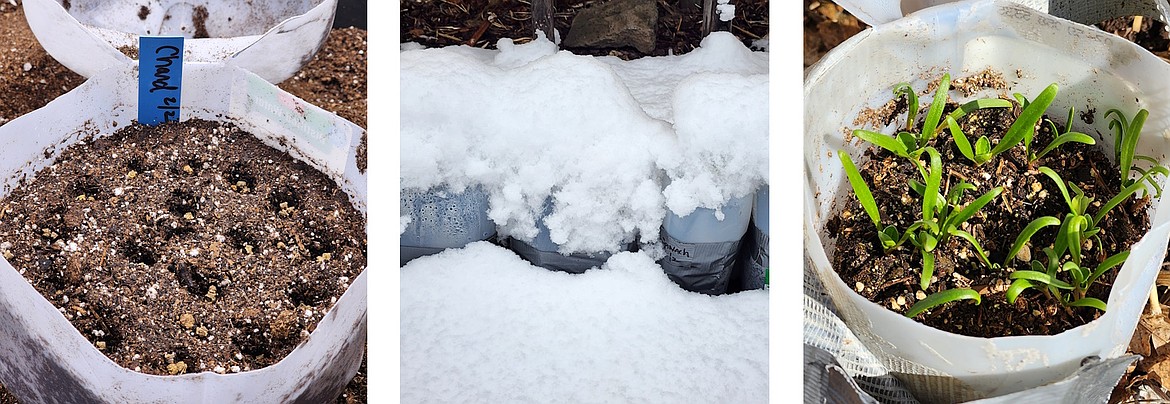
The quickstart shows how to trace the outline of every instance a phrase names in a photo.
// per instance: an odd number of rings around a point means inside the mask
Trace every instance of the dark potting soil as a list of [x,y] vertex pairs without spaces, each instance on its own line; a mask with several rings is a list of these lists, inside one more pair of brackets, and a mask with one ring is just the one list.
[[362,29],[350,27],[331,30],[325,43],[312,60],[295,75],[278,85],[282,89],[312,104],[334,113],[364,128],[366,127],[367,105],[367,40],[367,32]]
[[[979,306],[967,301],[953,302],[918,315],[915,320],[945,331],[980,337],[1054,334],[1087,323],[1102,313],[1091,308],[1067,309],[1033,289],[1024,292],[1014,305],[1005,300],[1011,270],[1029,268],[1021,258],[1047,261],[1041,248],[1053,241],[1057,226],[1049,226],[1033,237],[1031,246],[1009,261],[1007,268],[991,270],[979,260],[969,242],[954,236],[937,247],[934,280],[924,293],[918,285],[923,259],[910,243],[884,254],[878,242],[877,231],[849,187],[836,202],[839,213],[826,223],[825,234],[837,235],[831,261],[843,280],[861,295],[900,314],[925,296],[946,289],[965,287],[980,291],[982,302]],[[961,227],[979,241],[992,262],[1002,264],[1016,237],[1029,222],[1043,216],[1064,217],[1068,209],[1055,183],[1035,169],[1042,166],[1050,167],[1064,179],[1074,181],[1094,202],[1090,214],[1120,191],[1119,169],[1102,153],[1102,147],[1067,142],[1029,166],[1023,145],[1017,146],[979,167],[960,154],[948,130],[929,143],[941,153],[944,171],[943,194],[962,180],[978,187],[965,193],[959,204],[965,205],[997,186],[1005,187],[1002,194]],[[920,174],[908,160],[871,145],[858,165],[878,204],[884,226],[893,223],[902,232],[921,217],[921,198],[908,187],[910,179],[921,181]],[[1129,249],[1149,229],[1146,207],[1148,199],[1132,197],[1110,212],[1101,223],[1101,245],[1087,246],[1083,265],[1094,267],[1106,257]],[[986,109],[969,114],[959,122],[970,140],[986,134],[994,146],[1021,112],[1018,104],[1013,108]],[[1113,268],[1091,287],[1088,295],[1107,301],[1109,288],[1120,267]],[[875,119],[884,120],[896,114],[904,121],[907,103],[892,99]],[[1034,144],[1043,149],[1055,136],[1045,123],[1039,127]],[[929,104],[934,89],[919,96],[921,101]],[[1062,131],[1066,123],[1063,116],[1052,118]],[[1102,116],[1078,115],[1080,119],[1106,119]],[[946,113],[958,106],[951,102]],[[924,107],[917,116],[927,114]]]
[[101,352],[128,369],[159,375],[212,371],[230,373],[262,368],[281,360],[313,330],[317,323],[365,266],[364,217],[352,207],[346,194],[321,173],[228,124],[195,120],[150,128],[135,124],[105,138],[84,140],[66,150],[58,160],[0,202],[0,252]]
[[45,52],[28,27],[23,8],[12,6],[6,2],[0,2],[0,125],[43,106],[50,101],[72,89],[83,82],[84,78],[67,69]]

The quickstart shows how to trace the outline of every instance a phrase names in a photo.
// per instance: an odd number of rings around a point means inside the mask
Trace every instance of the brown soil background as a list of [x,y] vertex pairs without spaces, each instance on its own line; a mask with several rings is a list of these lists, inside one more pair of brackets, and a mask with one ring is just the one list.
[[[1170,311],[1168,304],[1170,291],[1170,262],[1165,262],[1157,283],[1160,302],[1155,312],[1147,305],[1130,344],[1129,353],[1142,355],[1143,359],[1131,367],[1115,388],[1109,403],[1124,403],[1145,402],[1138,395],[1139,388],[1152,393],[1162,402],[1170,402],[1170,392],[1163,386],[1170,382],[1170,367],[1170,319],[1167,315]],[[833,2],[804,0],[803,36],[804,62],[806,69],[840,43],[868,27]],[[1148,18],[1138,20],[1133,17],[1120,17],[1095,25],[1100,29],[1119,35],[1142,46],[1164,60],[1170,61],[1170,36],[1162,28],[1163,24]]]
[[[19,0],[16,7],[0,0],[0,45],[0,83],[0,125],[38,108],[82,83],[84,79],[59,64],[42,49],[29,29]],[[354,28],[334,29],[324,46],[313,60],[296,76],[280,84],[281,88],[301,98],[365,127],[366,117],[366,30]],[[340,403],[366,403],[366,363],[364,359],[361,368],[336,401]],[[14,397],[0,385],[0,404],[19,403]],[[23,70],[26,62],[31,68],[27,71]],[[22,94],[18,98],[9,94]]]

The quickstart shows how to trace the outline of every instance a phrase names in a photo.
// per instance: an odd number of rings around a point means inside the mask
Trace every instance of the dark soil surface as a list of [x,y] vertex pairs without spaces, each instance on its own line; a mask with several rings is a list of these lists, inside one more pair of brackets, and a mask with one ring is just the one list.
[[107,137],[70,147],[55,164],[0,202],[0,252],[101,351],[124,367],[149,374],[166,375],[212,371],[227,373],[259,369],[279,361],[308,336],[316,324],[365,266],[364,217],[351,206],[346,195],[323,174],[227,124],[193,120],[154,128],[134,125]]
[[28,27],[23,8],[12,6],[5,1],[0,1],[0,125],[43,106],[52,100],[79,85],[84,79],[61,65],[43,50]]
[[366,30],[351,27],[331,30],[326,42],[311,62],[293,77],[279,84],[280,88],[312,104],[332,112],[364,128],[366,127],[367,102],[367,54]]
[[[530,2],[518,0],[406,0],[401,2],[401,41],[414,42],[430,47],[462,45],[493,49],[500,38],[512,38],[517,43],[525,43],[535,38],[531,16]],[[571,49],[574,53],[594,55],[612,55],[625,59],[686,53],[697,47],[701,40],[702,9],[701,2],[684,0],[656,0],[659,13],[655,51],[643,53],[631,48],[611,49]],[[763,38],[769,32],[768,0],[744,0],[735,2],[736,10],[731,32],[750,46],[751,41]],[[563,38],[568,32],[577,11],[605,0],[555,0],[554,25]]]
[[[962,302],[945,305],[915,317],[921,322],[944,331],[980,337],[1055,334],[1095,319],[1101,312],[1087,308],[1068,310],[1034,290],[1025,291],[1015,304],[1008,304],[1005,297],[1011,270],[1028,269],[1028,263],[1015,257],[1009,261],[1007,268],[990,268],[980,261],[970,243],[958,237],[949,237],[935,250],[936,266],[933,284],[923,293],[918,285],[922,262],[921,254],[910,244],[883,254],[875,227],[850,191],[839,214],[828,222],[825,233],[838,235],[832,263],[848,285],[865,297],[901,314],[926,295],[952,288],[971,288],[981,292],[983,303],[979,305]],[[1003,263],[1014,239],[1030,221],[1043,216],[1062,218],[1069,210],[1054,182],[1035,169],[1044,165],[1074,183],[1099,204],[1109,200],[1121,189],[1119,171],[1097,147],[1070,142],[1029,165],[1023,146],[1018,146],[979,167],[961,155],[948,130],[928,143],[941,153],[943,165],[943,193],[964,181],[978,187],[964,194],[960,207],[1000,185],[1005,191],[961,227],[977,238],[993,263]],[[909,160],[871,146],[859,167],[876,198],[884,225],[893,224],[902,232],[921,217],[921,198],[908,187],[911,180],[924,181]],[[1149,227],[1144,207],[1148,200],[1131,198],[1109,213],[1101,224],[1101,244],[1087,246],[1083,266],[1092,267],[1107,257],[1129,249]],[[970,140],[986,135],[995,146],[1021,111],[1018,105],[1014,108],[1001,108],[976,111],[958,121]],[[1055,239],[1056,225],[1034,235],[1032,247],[1023,255],[1046,263],[1041,248]],[[1109,284],[1116,273],[1116,267],[1090,288],[1089,295],[1107,301]],[[1034,145],[1045,146],[1055,137],[1046,123],[1038,130]],[[905,101],[890,101],[894,108],[885,108],[905,121]],[[1062,131],[1067,118],[1053,118]],[[919,96],[928,101],[933,91]],[[926,107],[917,116],[926,116]],[[945,112],[958,106],[952,103]]]

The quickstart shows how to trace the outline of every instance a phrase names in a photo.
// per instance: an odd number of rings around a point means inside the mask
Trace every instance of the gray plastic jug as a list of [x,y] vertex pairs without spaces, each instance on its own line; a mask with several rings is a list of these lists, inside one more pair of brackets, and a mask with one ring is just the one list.
[[769,189],[766,184],[758,190],[755,198],[752,216],[752,244],[748,254],[748,258],[745,264],[740,286],[742,290],[761,289],[767,286],[767,271],[769,264]]
[[403,190],[400,200],[400,215],[410,215],[410,220],[405,231],[400,236],[401,265],[421,256],[434,254],[449,248],[459,248],[476,241],[487,240],[495,235],[495,225],[488,216],[488,195],[479,185],[456,194],[444,186],[425,191],[411,190]]
[[[581,273],[592,268],[599,267],[606,262],[612,254],[607,252],[562,254],[558,252],[559,246],[551,240],[550,231],[543,220],[553,212],[554,205],[551,197],[545,200],[542,213],[537,220],[538,233],[531,242],[527,242],[512,238],[508,240],[508,247],[522,258],[537,266],[552,270],[574,273]],[[628,252],[631,248],[628,243],[623,249]]]
[[671,279],[685,289],[706,294],[721,294],[726,292],[736,261],[741,241],[747,231],[752,211],[751,195],[731,199],[721,207],[723,221],[716,217],[716,209],[698,208],[686,217],[680,217],[671,212],[667,215],[661,234],[661,239],[667,255],[659,262]]

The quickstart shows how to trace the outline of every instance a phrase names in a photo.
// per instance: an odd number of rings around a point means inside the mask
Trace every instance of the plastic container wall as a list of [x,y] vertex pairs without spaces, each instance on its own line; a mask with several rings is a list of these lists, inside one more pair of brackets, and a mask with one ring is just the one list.
[[[545,200],[542,213],[537,219],[537,226],[538,232],[531,242],[510,238],[507,245],[522,258],[536,265],[547,269],[572,273],[582,273],[590,269],[599,267],[607,261],[613,254],[608,252],[563,254],[559,252],[560,246],[551,240],[550,231],[543,219],[553,213],[554,204],[551,197]],[[623,250],[628,251],[632,248],[627,247]]]
[[769,263],[769,192],[769,188],[766,184],[758,190],[755,198],[752,214],[752,242],[748,254],[747,262],[743,264],[744,273],[741,277],[740,288],[744,290],[761,289],[765,287],[767,270]]
[[[876,356],[922,400],[932,402],[956,402],[997,396],[1052,383],[1074,373],[1086,357],[1116,358],[1124,353],[1162,261],[1170,235],[1168,198],[1151,201],[1151,229],[1134,248],[1119,272],[1107,301],[1109,310],[1094,322],[1051,336],[976,338],[941,332],[871,302],[851,290],[832,269],[828,255],[833,249],[834,235],[824,233],[825,223],[835,213],[835,201],[850,191],[836,150],[840,149],[859,157],[865,142],[846,142],[843,135],[863,108],[880,106],[890,99],[894,85],[907,80],[918,90],[947,71],[957,78],[990,68],[1002,73],[1011,93],[1035,94],[1054,81],[1061,89],[1048,113],[1061,116],[1073,105],[1080,111],[1095,109],[1097,120],[1075,120],[1073,130],[1100,135],[1097,146],[1111,151],[1115,140],[1102,113],[1114,107],[1132,115],[1142,107],[1151,111],[1136,152],[1169,164],[1170,138],[1170,65],[1129,41],[1009,2],[980,1],[949,4],[923,10],[904,19],[869,29],[841,44],[807,72],[805,83],[805,223],[806,273],[819,278],[844,321]],[[972,94],[971,98],[999,95],[991,91]],[[890,128],[868,128],[889,133]]]
[[[274,365],[261,369],[234,374],[199,373],[174,376],[152,376],[125,369],[102,354],[47,300],[43,297],[5,260],[0,257],[0,381],[23,402],[149,403],[154,402],[246,402],[255,403],[326,402],[335,399],[360,366],[366,339],[366,271],[357,276],[302,344]],[[182,117],[231,122],[268,145],[285,152],[327,175],[346,193],[356,210],[366,213],[366,174],[356,166],[356,155],[364,129],[294,97],[253,74],[233,66],[196,64],[185,65]],[[104,71],[42,108],[0,126],[0,196],[6,196],[21,183],[52,164],[65,148],[89,136],[103,137],[132,124],[137,115],[137,68],[129,64]]]
[[748,228],[752,209],[751,195],[731,199],[719,209],[699,208],[684,218],[669,212],[664,223],[661,238],[667,255],[660,262],[669,277],[685,289],[706,294],[721,294],[726,292],[736,261],[741,241]]
[[490,239],[495,233],[495,225],[488,216],[488,194],[479,186],[455,193],[445,187],[426,191],[404,190],[401,195],[400,204],[400,214],[411,218],[404,232],[400,235],[401,265],[421,256],[434,254],[448,248],[460,248],[472,242]]

